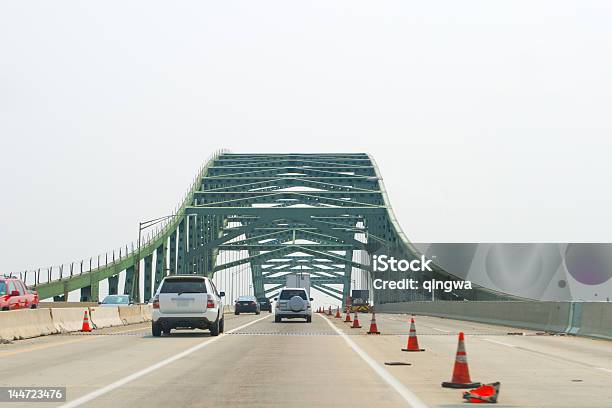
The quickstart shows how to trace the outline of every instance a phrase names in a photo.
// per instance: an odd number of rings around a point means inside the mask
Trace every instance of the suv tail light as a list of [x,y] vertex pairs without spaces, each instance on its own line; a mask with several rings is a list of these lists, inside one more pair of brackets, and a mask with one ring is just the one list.
[[152,307],[154,309],[159,309],[160,305],[159,304],[159,298],[157,297],[156,296],[153,300]]
[[207,308],[214,308],[215,306],[215,304],[213,298],[211,294],[208,294],[207,297]]

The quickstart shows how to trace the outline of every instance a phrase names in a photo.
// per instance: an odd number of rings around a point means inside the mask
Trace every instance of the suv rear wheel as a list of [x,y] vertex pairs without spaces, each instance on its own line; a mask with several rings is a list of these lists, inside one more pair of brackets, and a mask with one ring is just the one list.
[[281,317],[279,316],[275,316],[275,323],[280,323],[281,321]]
[[220,333],[224,333],[224,317],[222,317],[219,324],[219,329]]
[[211,336],[218,336],[220,332],[220,318],[216,318],[218,319],[210,326],[210,332]]
[[306,316],[306,321],[307,323],[311,323],[312,319],[311,315],[310,317],[309,315],[307,318]]
[[152,323],[152,335],[155,337],[157,337],[161,336],[162,330],[161,325],[157,323],[153,322]]

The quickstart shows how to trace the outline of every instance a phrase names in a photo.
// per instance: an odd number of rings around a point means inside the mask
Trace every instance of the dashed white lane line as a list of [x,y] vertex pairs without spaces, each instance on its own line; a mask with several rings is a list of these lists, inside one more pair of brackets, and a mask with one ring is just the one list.
[[496,344],[505,346],[513,348],[517,348],[517,346],[507,343],[498,341],[485,338],[482,338],[481,340]]
[[604,371],[611,373],[612,373],[612,369],[599,367],[598,369]]
[[386,370],[364,351],[342,331],[335,326],[330,320],[323,316],[321,316],[344,340],[373,370],[399,394],[408,404],[411,408],[427,408],[427,405],[423,402],[411,391]]
[[[221,340],[225,336],[220,336],[218,337],[214,337],[184,351],[174,355],[168,358],[146,368],[136,372],[108,385],[65,404],[59,408],[68,408],[77,407],[85,404],[124,385],[148,374],[178,360],[206,347],[215,342]],[[268,315],[228,331],[227,333],[235,332],[254,324],[269,317],[271,315]]]
[[446,333],[450,333],[450,331],[441,329],[435,327],[431,327],[432,329],[437,331]]

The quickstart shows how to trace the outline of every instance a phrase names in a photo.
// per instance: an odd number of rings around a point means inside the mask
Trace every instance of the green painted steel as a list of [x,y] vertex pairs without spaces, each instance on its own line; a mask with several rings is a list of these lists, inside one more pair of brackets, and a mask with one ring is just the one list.
[[143,298],[144,302],[148,302],[152,296],[153,284],[152,253],[144,258],[144,294]]
[[[166,273],[213,275],[220,272],[248,269],[254,295],[271,297],[283,286],[289,273],[309,273],[313,289],[343,301],[350,295],[351,288],[371,289],[371,255],[382,248],[400,254],[407,259],[419,258],[420,254],[408,240],[395,217],[377,166],[370,155],[359,153],[297,154],[236,154],[219,151],[201,168],[191,188],[175,212],[154,235],[137,250],[120,252],[118,258],[113,252],[112,261],[89,271],[60,279],[34,285],[41,298],[59,297],[70,291],[81,289],[91,300],[97,300],[99,281],[110,278],[114,292],[118,292],[116,276],[126,270],[124,293],[130,294],[138,301],[140,292],[134,266],[144,258],[144,301],[148,300]],[[379,303],[429,299],[431,294],[414,291],[397,291],[393,294],[378,294],[374,300]],[[436,299],[451,299],[455,296],[500,299],[508,296],[478,287],[469,293],[436,293]],[[416,278],[458,279],[435,265],[434,271]],[[388,274],[381,275],[388,279],[407,277]],[[154,252],[156,261],[151,261]]]

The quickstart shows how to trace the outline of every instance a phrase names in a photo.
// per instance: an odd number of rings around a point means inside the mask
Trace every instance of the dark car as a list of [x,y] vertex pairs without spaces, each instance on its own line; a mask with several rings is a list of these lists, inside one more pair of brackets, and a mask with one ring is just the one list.
[[255,296],[240,296],[236,301],[234,306],[235,308],[235,314],[238,315],[241,313],[254,313],[258,315],[260,314],[260,305]]
[[265,310],[266,310],[271,313],[272,311],[272,305],[270,299],[269,299],[265,297],[260,297],[262,298],[258,298],[258,302],[260,306],[260,310],[264,311]]

